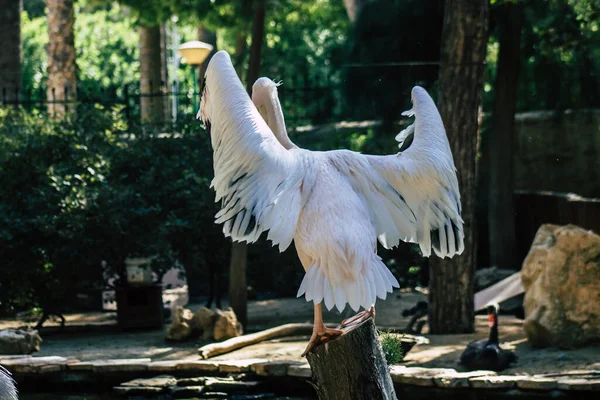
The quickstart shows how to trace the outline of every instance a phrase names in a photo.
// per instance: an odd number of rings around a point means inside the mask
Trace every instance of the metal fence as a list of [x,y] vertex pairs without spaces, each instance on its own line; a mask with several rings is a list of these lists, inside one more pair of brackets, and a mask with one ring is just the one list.
[[[410,90],[413,84],[423,84],[422,71],[427,70],[427,77],[437,77],[438,64],[403,63],[387,65],[350,65],[343,68],[325,73],[306,70],[294,75],[277,75],[275,79],[284,83],[278,89],[287,124],[292,129],[298,126],[310,124],[317,124],[347,120],[373,120],[382,118],[382,104],[391,98],[394,104],[391,108],[395,110],[394,118],[398,118],[406,106],[410,106]],[[5,106],[20,106],[29,110],[35,109],[53,114],[61,107],[71,110],[77,107],[96,106],[112,107],[117,106],[129,122],[140,122],[142,98],[164,98],[165,122],[173,122],[182,117],[195,116],[200,100],[202,88],[187,87],[173,83],[166,85],[163,81],[155,86],[151,81],[147,92],[141,92],[139,84],[102,86],[87,82],[80,82],[74,97],[66,88],[13,89],[1,88],[1,103]]]
[[[309,67],[298,74],[275,76],[284,83],[278,89],[288,127],[292,129],[298,126],[343,121],[386,120],[397,120],[403,110],[410,106],[410,89],[416,84],[426,86],[435,99],[439,64],[435,62],[403,62],[397,63],[345,65],[328,73],[311,71]],[[141,92],[139,84],[102,86],[83,81],[77,89],[76,96],[71,96],[67,88],[41,88],[34,90],[0,88],[1,102],[4,106],[17,105],[30,110],[37,109],[44,112],[55,113],[58,107],[72,108],[101,105],[105,107],[117,106],[129,122],[141,122],[141,101],[146,98],[163,98],[164,122],[175,122],[178,118],[195,116],[200,102],[201,88],[187,87],[175,83],[154,85],[151,81],[148,92]],[[558,94],[554,103],[547,99],[548,86],[544,76],[522,76],[519,87],[517,111],[528,111],[541,108],[556,109],[600,107],[600,85],[586,85],[586,82],[596,82],[595,71],[586,71],[561,79],[555,90]],[[493,97],[487,85],[484,94],[483,111],[490,111]]]
[[[188,88],[179,86],[174,83],[168,86],[162,83],[154,90],[152,83],[148,93],[141,93],[139,85],[127,85],[120,87],[113,86],[88,89],[78,89],[75,97],[67,88],[41,88],[36,91],[1,88],[1,104],[6,107],[11,106],[18,106],[28,110],[34,110],[55,115],[63,108],[68,112],[80,107],[116,107],[129,122],[141,122],[141,103],[145,98],[163,99],[164,122],[174,122],[183,117],[195,116],[201,100],[201,89]],[[331,121],[341,117],[341,108],[333,106],[333,97],[339,90],[324,79],[299,79],[285,79],[286,85],[279,88],[280,99],[286,111],[286,119],[290,125]]]

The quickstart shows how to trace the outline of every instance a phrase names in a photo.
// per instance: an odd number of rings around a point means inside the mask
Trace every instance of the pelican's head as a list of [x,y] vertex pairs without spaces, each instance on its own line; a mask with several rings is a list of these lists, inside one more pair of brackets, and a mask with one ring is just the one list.
[[252,91],[252,100],[259,112],[267,122],[267,105],[273,104],[274,100],[278,97],[277,91],[277,87],[281,85],[281,82],[277,83],[270,79],[265,77],[261,77],[253,84]]

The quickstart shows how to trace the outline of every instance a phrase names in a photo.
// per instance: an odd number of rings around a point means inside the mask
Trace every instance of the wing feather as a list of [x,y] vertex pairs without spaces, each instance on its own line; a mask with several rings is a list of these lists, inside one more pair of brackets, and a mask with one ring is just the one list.
[[381,156],[363,155],[349,151],[331,151],[329,156],[332,163],[349,179],[357,193],[362,194],[367,205],[371,212],[379,240],[385,248],[390,248],[402,241],[418,243],[424,256],[430,256],[432,251],[438,256],[443,258],[461,254],[464,249],[463,221],[461,216],[460,195],[453,158],[440,115],[432,99],[423,88],[415,87],[412,92],[413,109],[402,114],[415,117],[415,122],[396,136],[402,151],[393,155]]
[[221,209],[215,216],[215,223],[223,223],[223,233],[235,241],[255,242],[263,231],[269,231],[268,237],[282,251],[290,245],[296,228],[301,206],[301,188],[303,179],[302,150],[298,149],[287,150],[281,145],[263,119],[245,91],[232,65],[228,54],[222,50],[213,56],[207,70],[199,114],[211,136],[214,176],[210,186],[216,191],[216,202],[221,201]]

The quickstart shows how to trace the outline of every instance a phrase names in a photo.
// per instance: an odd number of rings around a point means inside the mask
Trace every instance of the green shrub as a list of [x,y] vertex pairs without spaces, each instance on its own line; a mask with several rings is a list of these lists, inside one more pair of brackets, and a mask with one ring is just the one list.
[[[221,274],[221,289],[225,289],[229,265],[230,242],[213,222],[217,207],[209,185],[213,175],[210,139],[195,119],[182,119],[170,130],[176,134],[162,134],[147,127],[128,126],[121,109],[82,106],[64,121],[53,120],[44,113],[19,109],[0,109],[0,239],[8,245],[0,247],[0,256],[3,261],[3,273],[0,277],[0,313],[12,313],[36,307],[46,310],[61,312],[78,307],[78,294],[87,290],[106,288],[106,276],[117,276],[116,285],[124,284],[126,256],[155,256],[152,267],[158,278],[178,261],[184,268],[192,296],[206,294],[209,283],[206,272],[210,269]],[[267,297],[294,296],[304,273],[293,245],[281,255],[265,238],[248,248],[248,284],[257,293]],[[407,267],[422,261],[414,247],[402,244],[398,249],[381,251],[381,255],[404,286],[413,281]],[[359,133],[349,138],[351,147],[360,148],[370,136]],[[331,144],[311,138],[308,148],[327,148]]]
[[112,130],[112,115],[95,110],[81,114],[76,122],[70,119],[63,122],[52,121],[38,112],[28,113],[21,110],[0,109],[0,240],[7,245],[0,246],[0,258],[3,262],[0,284],[0,311],[18,310],[38,306],[48,309],[57,309],[70,304],[81,288],[97,285],[101,275],[99,268],[87,268],[94,261],[88,257],[89,250],[96,245],[86,231],[90,206],[103,188],[108,167],[105,151],[115,145],[117,133]]
[[389,365],[397,364],[403,361],[404,357],[401,340],[403,336],[395,333],[385,332],[379,332],[380,341],[386,360]]

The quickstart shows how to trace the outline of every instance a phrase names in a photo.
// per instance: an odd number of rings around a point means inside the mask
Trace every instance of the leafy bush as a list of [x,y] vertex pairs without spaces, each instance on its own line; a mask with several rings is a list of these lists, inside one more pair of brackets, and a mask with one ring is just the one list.
[[[121,91],[125,85],[137,84],[139,77],[138,37],[133,18],[127,16],[127,10],[115,2],[100,9],[95,9],[85,1],[76,2],[75,16],[75,44],[78,72],[78,87],[80,97],[101,95],[101,90],[115,90],[118,96],[123,97]],[[21,19],[22,27],[23,58],[22,75],[22,95],[37,97],[41,94],[47,79],[47,56],[45,48],[48,42],[48,29],[45,15],[38,15],[34,13],[24,12]]]
[[379,332],[379,336],[384,355],[389,366],[390,365],[397,364],[403,361],[404,357],[401,341],[402,335],[397,334],[388,332]]
[[[4,272],[0,279],[0,312],[14,312],[35,307],[58,312],[78,306],[78,293],[106,287],[105,276],[117,276],[116,285],[125,284],[125,258],[132,256],[155,256],[152,266],[158,277],[178,263],[184,267],[191,293],[194,297],[208,292],[207,269],[221,274],[221,289],[225,289],[231,243],[212,220],[217,209],[209,184],[212,177],[212,150],[208,136],[194,119],[181,119],[170,135],[129,125],[124,121],[122,110],[97,107],[90,110],[82,107],[65,121],[52,120],[44,112],[0,109],[0,239],[8,245],[0,248]],[[281,254],[264,239],[248,248],[248,284],[259,294],[278,297],[294,296],[304,273],[293,246]],[[402,244],[398,249],[380,250],[383,258],[403,285],[415,282],[415,273],[408,273],[408,267],[423,261],[413,246]],[[305,138],[308,147],[315,149],[345,146],[360,150],[372,144],[371,133],[348,135],[349,142],[330,143],[326,139]]]
[[0,238],[6,245],[0,247],[0,257],[3,261],[2,278],[0,285],[0,310],[22,309],[39,305],[48,309],[57,309],[71,302],[79,289],[96,285],[101,277],[99,268],[87,268],[94,261],[87,256],[96,243],[86,232],[89,217],[89,205],[94,202],[105,183],[108,164],[103,152],[116,144],[116,135],[112,128],[111,115],[100,115],[95,111],[81,114],[77,122],[70,120],[63,122],[50,121],[39,113],[0,109]]

